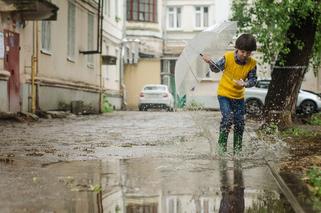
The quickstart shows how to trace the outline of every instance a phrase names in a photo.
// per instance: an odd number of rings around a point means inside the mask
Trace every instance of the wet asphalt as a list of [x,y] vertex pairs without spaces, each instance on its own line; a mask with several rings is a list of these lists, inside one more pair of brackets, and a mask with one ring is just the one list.
[[284,152],[285,147],[281,144],[266,144],[256,138],[255,131],[259,124],[252,121],[247,121],[243,150],[239,156],[232,156],[232,133],[229,139],[228,154],[224,156],[218,156],[216,144],[220,119],[219,112],[194,111],[184,112],[162,112],[158,111],[148,112],[124,111],[101,115],[75,116],[64,119],[42,119],[36,122],[19,123],[10,121],[0,121],[0,212],[114,212],[143,213],[216,212],[294,212],[283,194],[266,164],[266,160],[277,160]]

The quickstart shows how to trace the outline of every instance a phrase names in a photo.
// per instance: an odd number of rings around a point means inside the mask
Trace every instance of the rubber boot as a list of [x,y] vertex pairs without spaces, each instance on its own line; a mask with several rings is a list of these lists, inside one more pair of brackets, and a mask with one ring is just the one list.
[[233,143],[234,153],[234,154],[239,153],[242,149],[242,135],[237,133],[234,133]]
[[219,145],[219,153],[222,154],[226,152],[227,150],[227,145],[228,133],[226,132],[220,132],[219,137],[218,143]]

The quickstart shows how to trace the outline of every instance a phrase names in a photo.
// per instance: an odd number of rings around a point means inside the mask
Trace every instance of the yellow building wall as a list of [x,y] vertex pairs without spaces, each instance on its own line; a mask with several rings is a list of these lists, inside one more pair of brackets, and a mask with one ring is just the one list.
[[129,64],[125,66],[124,81],[126,88],[126,100],[128,109],[138,109],[138,104],[139,94],[141,90],[145,84],[160,84],[161,80],[160,76],[161,68],[160,59],[139,59],[139,64]]

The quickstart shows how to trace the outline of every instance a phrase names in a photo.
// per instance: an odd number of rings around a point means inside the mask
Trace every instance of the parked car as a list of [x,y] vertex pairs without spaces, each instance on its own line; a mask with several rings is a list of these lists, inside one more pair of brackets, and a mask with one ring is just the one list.
[[[246,112],[249,114],[257,115],[262,113],[262,111],[270,82],[270,80],[258,80],[256,86],[251,88],[246,88],[245,92]],[[301,90],[300,89],[298,96],[297,102],[296,104],[297,110],[305,114],[310,114],[319,111],[321,111],[321,97],[313,93],[307,91]]]
[[150,108],[161,108],[166,109],[169,111],[173,111],[174,109],[174,99],[172,94],[170,93],[167,85],[157,84],[149,84],[144,86],[139,95],[139,102],[138,107],[140,111],[145,111]]

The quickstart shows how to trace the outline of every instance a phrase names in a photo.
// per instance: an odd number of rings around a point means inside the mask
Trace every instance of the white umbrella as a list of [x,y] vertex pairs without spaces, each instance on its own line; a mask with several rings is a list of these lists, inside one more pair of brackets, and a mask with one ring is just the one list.
[[201,78],[205,77],[208,70],[208,66],[203,60],[200,56],[200,54],[205,53],[209,55],[214,59],[218,59],[222,57],[224,53],[232,42],[237,30],[236,22],[222,22],[222,23],[211,26],[206,29],[198,34],[191,40],[190,40],[178,59],[176,63],[175,70],[175,81],[177,94],[180,98],[186,96],[189,92],[193,91],[199,82]]

